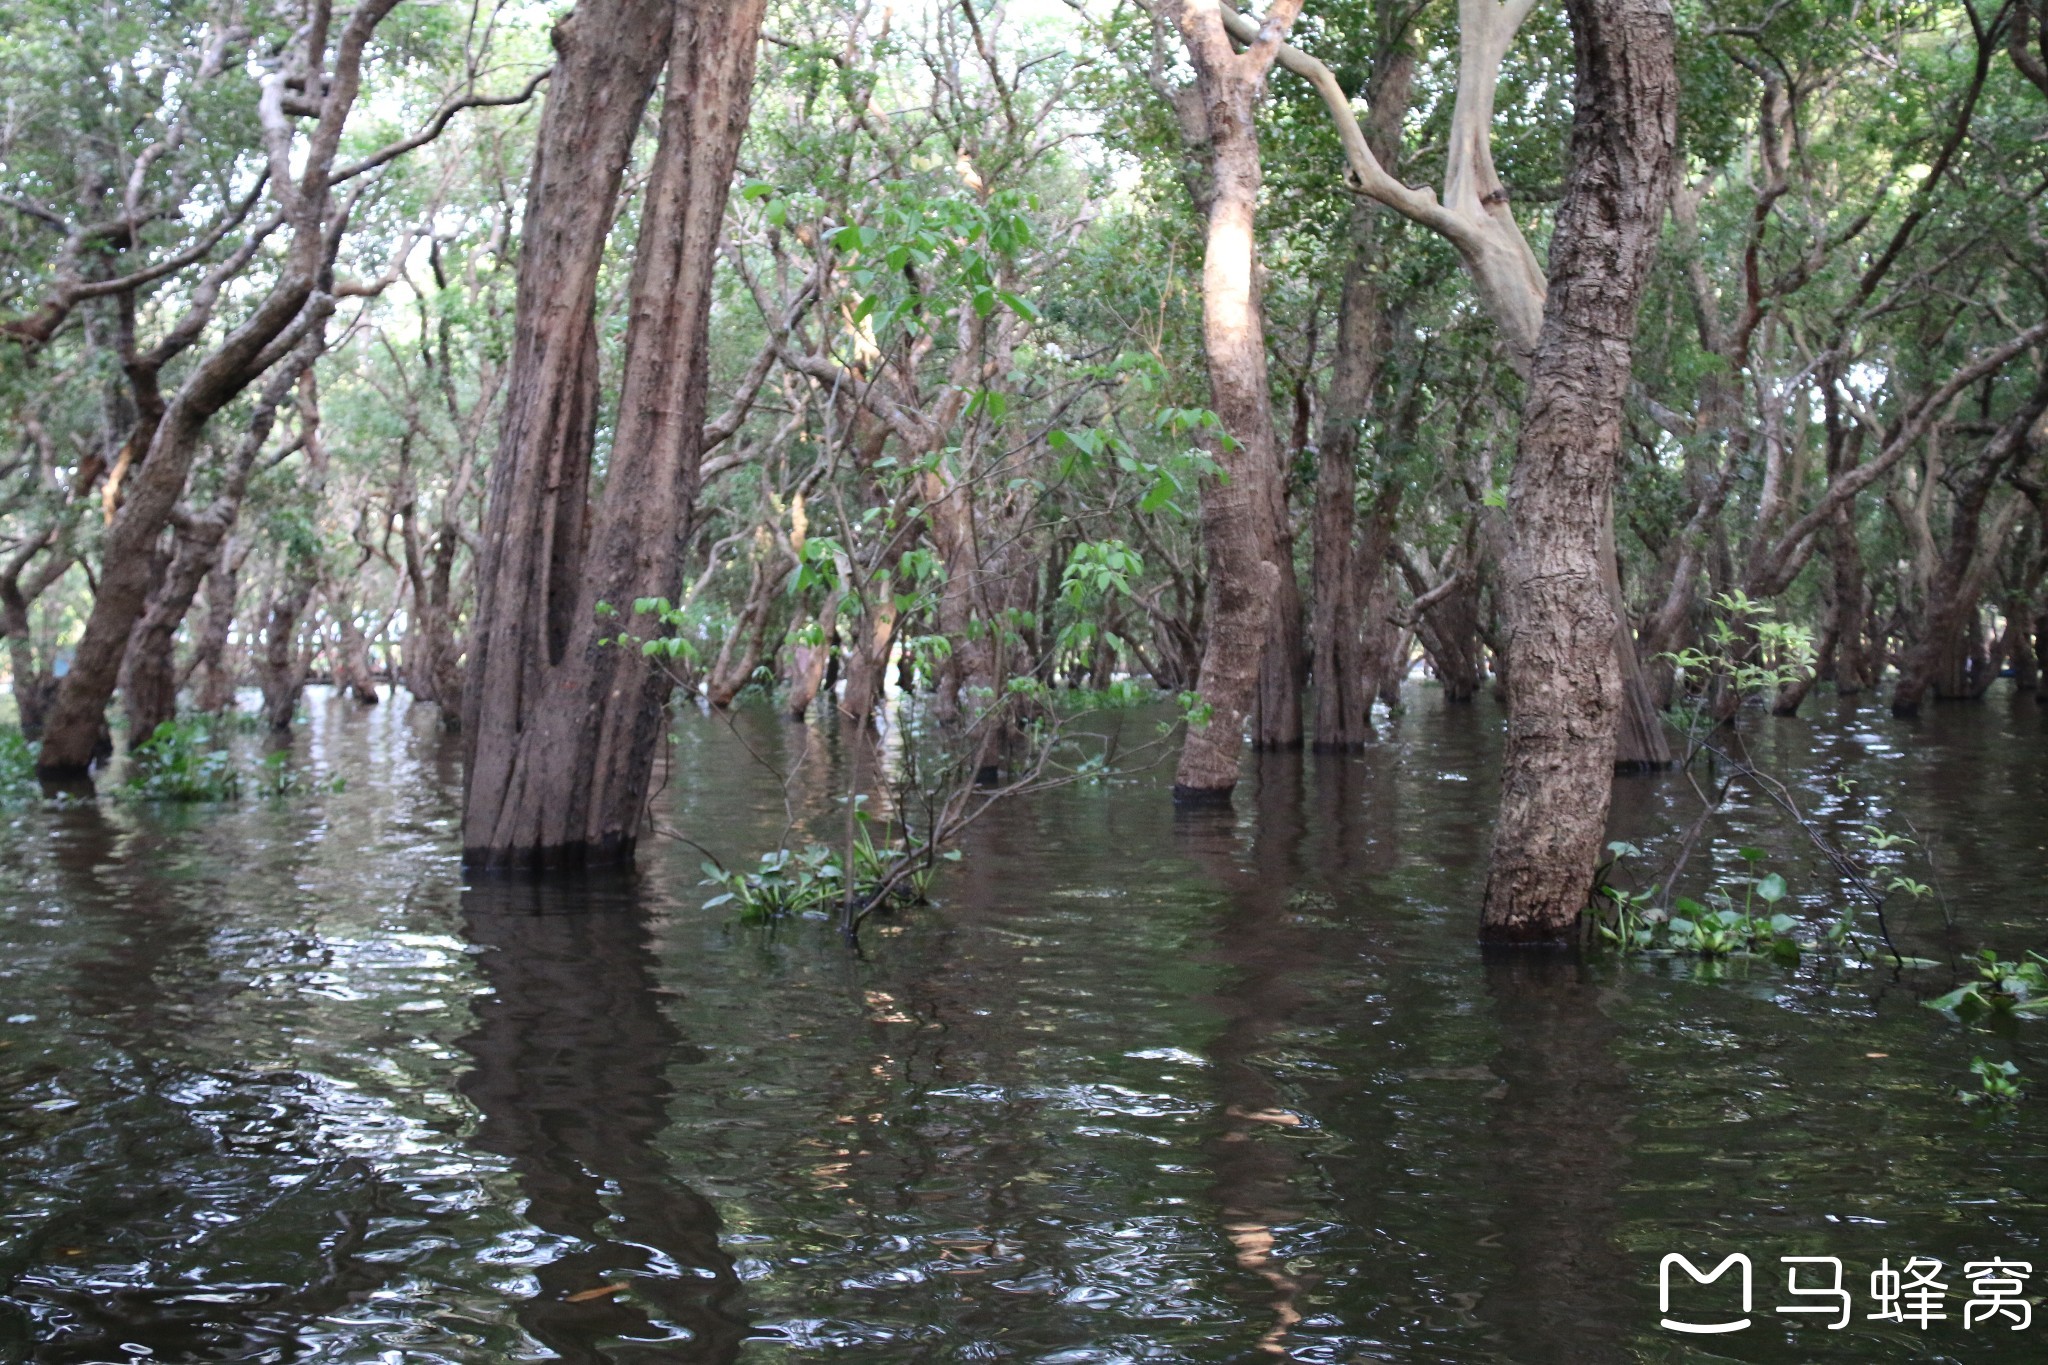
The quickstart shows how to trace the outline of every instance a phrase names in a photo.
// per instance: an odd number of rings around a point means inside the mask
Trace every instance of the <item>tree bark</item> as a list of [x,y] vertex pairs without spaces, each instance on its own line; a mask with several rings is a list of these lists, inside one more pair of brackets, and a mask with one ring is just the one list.
[[[325,71],[324,26],[315,27],[323,45],[306,60],[314,85],[324,85],[318,121],[295,159],[291,127],[281,109],[283,70],[266,77],[259,112],[272,138],[271,189],[291,234],[275,281],[240,324],[228,330],[214,349],[192,365],[171,402],[139,421],[129,447],[141,454],[121,487],[120,505],[107,531],[93,607],[45,728],[37,769],[51,777],[82,777],[93,762],[132,629],[146,608],[150,585],[150,556],[183,491],[208,421],[326,321],[333,308],[331,267],[341,236],[330,178],[347,118],[360,87],[363,54],[378,26],[397,0],[362,0],[337,36],[331,72]],[[194,291],[208,313],[229,277],[254,256],[262,239],[254,234]],[[193,340],[175,328],[149,359],[158,368],[166,346],[181,350]],[[207,317],[196,307],[186,318],[196,333]]]
[[264,611],[257,675],[263,698],[263,717],[274,735],[290,731],[299,699],[311,670],[312,652],[300,642],[300,628],[317,580],[308,566],[295,566],[287,570],[286,580],[270,599]]
[[236,670],[228,660],[228,647],[236,612],[240,570],[251,548],[248,541],[238,539],[223,547],[200,591],[206,609],[195,639],[189,671],[193,692],[192,705],[197,712],[214,715],[228,710],[235,705]]
[[1359,203],[1352,208],[1353,249],[1345,273],[1339,307],[1337,342],[1319,442],[1313,523],[1312,675],[1316,694],[1312,745],[1318,753],[1360,750],[1370,734],[1371,681],[1365,665],[1360,596],[1361,576],[1356,544],[1357,461],[1362,424],[1369,410],[1379,367],[1383,321],[1373,264],[1370,209]]
[[1995,561],[1995,547],[2003,538],[2003,530],[1991,537],[1992,551],[1987,553],[1982,532],[1985,507],[2001,475],[2011,463],[2026,456],[2031,429],[2048,408],[2048,376],[2044,378],[2026,402],[2003,423],[1956,492],[1951,515],[1949,543],[1927,585],[1919,631],[1901,663],[1890,706],[1895,717],[1915,717],[1930,687],[1951,696],[1974,695],[1967,668],[1974,637],[1981,634],[1976,611]]
[[1509,719],[1501,802],[1485,895],[1481,937],[1497,941],[1556,941],[1569,937],[1588,898],[1611,797],[1616,714],[1621,701],[1614,612],[1603,580],[1601,529],[1618,457],[1638,306],[1654,256],[1672,171],[1677,99],[1674,22],[1668,0],[1567,0],[1576,51],[1571,165],[1551,247],[1549,287],[1510,490],[1512,541],[1503,569],[1503,606],[1510,634]]
[[789,685],[783,708],[792,719],[804,720],[825,682],[828,661],[833,656],[841,594],[835,591],[827,599],[815,620],[820,637],[816,644],[791,644],[790,649]]
[[[643,0],[594,0],[556,28],[560,61],[542,121],[518,284],[518,315],[507,414],[491,476],[478,610],[465,689],[465,862],[477,869],[590,865],[631,860],[664,720],[667,677],[638,647],[646,624],[628,614],[637,598],[677,595],[703,440],[712,264],[749,98],[762,0],[670,5]],[[618,415],[603,493],[592,510],[585,506],[596,414],[594,301],[596,278],[626,157],[661,61],[670,69],[636,249]]]
[[1254,115],[1280,44],[1299,7],[1299,0],[1281,0],[1269,9],[1264,27],[1243,53],[1233,53],[1216,0],[1185,0],[1179,24],[1197,78],[1186,123],[1199,131],[1209,162],[1203,278],[1204,340],[1214,410],[1227,438],[1215,443],[1215,455],[1226,477],[1206,480],[1201,491],[1202,529],[1208,561],[1207,638],[1196,688],[1204,714],[1189,726],[1175,778],[1175,798],[1184,802],[1227,800],[1238,780],[1245,722],[1254,700],[1281,575],[1293,570],[1278,563],[1272,484],[1279,468],[1257,287],[1254,223],[1261,173]]

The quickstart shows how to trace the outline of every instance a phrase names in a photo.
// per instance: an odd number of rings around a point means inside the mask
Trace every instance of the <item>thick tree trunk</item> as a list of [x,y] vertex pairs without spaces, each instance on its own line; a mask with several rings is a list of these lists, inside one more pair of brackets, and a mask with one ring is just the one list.
[[[520,267],[517,333],[505,423],[491,484],[464,706],[467,765],[464,858],[474,868],[573,866],[631,860],[664,720],[668,676],[639,650],[635,636],[649,626],[626,615],[601,621],[599,604],[624,614],[639,597],[679,595],[682,548],[693,506],[706,402],[708,321],[716,244],[749,100],[762,0],[670,5],[640,0],[597,0],[578,9],[555,30],[560,59],[543,117]],[[617,423],[603,493],[592,514],[584,509],[596,414],[594,303],[597,274],[623,169],[654,76],[665,57],[670,64],[660,134],[644,198],[633,275]]]
[[443,525],[430,550],[422,546],[408,511],[404,540],[410,606],[402,649],[401,681],[416,699],[436,705],[444,729],[458,732],[461,727],[462,676],[454,606],[453,566],[460,539],[453,525]]
[[1363,626],[1360,642],[1362,679],[1361,698],[1368,714],[1376,698],[1391,709],[1399,706],[1410,635],[1394,618],[1397,596],[1389,557],[1393,546],[1402,488],[1398,480],[1384,484],[1363,526],[1356,558],[1357,596],[1362,605]]
[[337,629],[332,660],[332,682],[337,694],[346,694],[362,706],[379,705],[380,697],[376,684],[368,639],[356,620],[352,602],[330,592],[328,596]]
[[[2048,407],[2048,379],[2044,379],[2026,403],[2012,414],[1989,441],[1970,474],[1955,494],[1948,544],[1927,584],[1918,633],[1902,661],[1890,708],[1896,717],[1914,717],[1930,688],[1939,695],[1960,696],[1982,695],[1970,690],[1969,661],[1973,650],[1981,649],[1978,605],[1996,560],[1983,550],[1983,510],[2009,462],[2025,454],[2030,429]],[[2003,540],[2007,526],[1988,538],[1994,545]]]
[[1238,780],[1245,722],[1257,691],[1264,648],[1288,566],[1278,563],[1275,491],[1280,459],[1272,418],[1263,326],[1256,285],[1255,214],[1261,178],[1254,114],[1280,43],[1299,8],[1298,0],[1281,0],[1270,8],[1259,38],[1241,54],[1233,52],[1215,1],[1189,0],[1181,10],[1181,30],[1196,74],[1195,101],[1185,122],[1200,129],[1210,161],[1203,279],[1204,339],[1213,408],[1228,438],[1214,444],[1225,478],[1206,480],[1201,492],[1203,538],[1208,561],[1207,638],[1196,689],[1203,713],[1189,728],[1175,778],[1175,797],[1183,802],[1228,799]]
[[249,542],[238,539],[223,547],[200,592],[206,610],[195,638],[189,674],[194,710],[206,714],[217,714],[228,710],[235,705],[236,670],[228,658],[229,639],[235,619],[240,570],[250,550]]
[[1359,589],[1363,576],[1355,542],[1360,429],[1370,407],[1380,361],[1382,317],[1372,258],[1369,207],[1357,203],[1352,210],[1353,251],[1347,264],[1340,301],[1337,340],[1320,438],[1313,522],[1312,674],[1315,688],[1314,748],[1321,753],[1361,749],[1370,735],[1371,678],[1367,676]]
[[131,745],[148,740],[159,725],[174,718],[176,710],[177,677],[174,659],[175,635],[216,558],[224,528],[214,527],[180,534],[169,561],[151,593],[146,610],[134,628],[125,657],[120,686]]
[[897,633],[898,620],[893,596],[884,588],[868,606],[867,612],[850,617],[846,625],[850,643],[842,660],[845,683],[838,709],[851,723],[864,730],[875,726],[884,697],[888,657]]
[[[1282,751],[1301,748],[1304,739],[1302,693],[1307,675],[1301,591],[1293,564],[1293,536],[1283,530],[1276,534],[1271,562],[1276,568],[1275,592],[1269,606],[1271,616],[1261,653],[1258,677],[1249,728],[1255,748]],[[1285,506],[1278,509],[1276,526],[1285,522]],[[1284,486],[1281,477],[1276,473],[1274,484]]]
[[303,569],[289,570],[285,584],[272,596],[263,613],[261,648],[257,669],[265,722],[273,733],[282,734],[290,730],[299,700],[311,669],[311,651],[300,643],[302,620],[315,586],[315,575]]
[[1551,246],[1550,283],[1509,496],[1514,540],[1504,563],[1503,602],[1510,636],[1509,719],[1500,808],[1485,894],[1482,936],[1496,942],[1567,939],[1588,896],[1611,797],[1616,715],[1621,702],[1615,615],[1603,580],[1601,530],[1619,451],[1637,311],[1655,251],[1673,163],[1677,96],[1673,15],[1667,0],[1568,0],[1576,55],[1571,166]]

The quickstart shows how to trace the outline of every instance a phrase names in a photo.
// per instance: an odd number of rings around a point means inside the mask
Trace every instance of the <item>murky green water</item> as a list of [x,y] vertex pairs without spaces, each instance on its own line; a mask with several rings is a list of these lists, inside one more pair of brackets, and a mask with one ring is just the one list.
[[[2034,1299],[2048,1286],[2048,1023],[1973,1034],[1916,1005],[1951,973],[1571,961],[1536,953],[1486,960],[1471,943],[1494,793],[1497,711],[1440,708],[1429,689],[1363,759],[1262,759],[1234,814],[1176,818],[1157,779],[1055,792],[992,813],[926,908],[880,926],[857,961],[822,924],[746,929],[702,908],[695,849],[649,849],[637,882],[464,888],[457,861],[455,760],[426,713],[315,704],[299,759],[348,777],[344,792],[217,810],[94,805],[15,812],[0,833],[0,1359],[26,1361],[1459,1361],[2048,1359],[2048,1323],[1964,1322],[1966,1261],[2030,1261]],[[1930,901],[1893,926],[1909,952],[2042,945],[2048,751],[2041,708],[1997,696],[1902,726],[1869,709],[1752,725],[1756,747],[1838,822],[1910,823],[1938,853],[1953,934]],[[833,739],[751,713],[681,722],[666,818],[728,861],[749,861],[784,829],[784,770],[800,828],[836,829]],[[1672,1251],[1707,1265],[1739,1250],[1756,1264],[1753,1325],[1718,1338],[1660,1329],[1658,1262]],[[1868,1319],[1871,1269],[1940,1257],[1948,1317],[1924,1328]],[[1786,1254],[1841,1258],[1855,1320],[1782,1315]],[[2017,1059],[2044,1098],[1990,1120],[1952,1098],[1973,1054]],[[1734,823],[1771,850],[1816,919],[1840,902],[1807,846],[1746,806]],[[1655,847],[1683,809],[1672,779],[1625,779],[1615,833]],[[1726,1318],[1731,1277],[1675,1306]],[[1862,783],[1854,801],[1826,794],[1836,772]]]

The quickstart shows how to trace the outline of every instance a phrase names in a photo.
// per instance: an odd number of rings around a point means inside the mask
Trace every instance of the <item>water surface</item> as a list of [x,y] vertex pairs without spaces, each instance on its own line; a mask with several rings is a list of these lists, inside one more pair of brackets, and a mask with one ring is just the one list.
[[[857,957],[822,923],[749,928],[704,905],[698,848],[657,843],[631,879],[464,885],[457,857],[459,770],[428,709],[315,701],[294,761],[346,788],[216,809],[80,802],[8,812],[0,843],[0,1360],[157,1361],[1467,1361],[2037,1359],[2048,1328],[1963,1327],[1964,1262],[2006,1257],[2048,1272],[2048,1163],[2039,1102],[1990,1119],[1954,1100],[1973,1055],[2011,1058],[2047,1088],[2038,1025],[1972,1032],[1919,1006],[1952,972],[1481,955],[1472,940],[1494,795],[1500,716],[1491,703],[1446,708],[1424,687],[1363,757],[1261,757],[1231,812],[1176,816],[1161,772],[1019,800],[978,825],[927,906],[872,925]],[[1941,895],[1893,914],[1900,947],[1932,957],[2040,945],[2048,764],[2042,708],[1998,694],[1905,724],[1829,701],[1803,720],[1744,719],[1751,744],[1831,826],[1911,829],[1935,855]],[[843,828],[842,788],[875,760],[762,710],[679,720],[662,818],[728,863]],[[1755,1324],[1722,1338],[1689,1340],[1658,1327],[1657,1264],[1670,1251],[1707,1265],[1736,1250],[1757,1264]],[[1737,875],[1739,842],[1763,846],[1817,924],[1844,898],[1803,837],[1757,801],[1739,798],[1695,876]],[[1867,1319],[1869,1271],[1919,1254],[1945,1261],[1949,1318],[1923,1329]],[[1847,1330],[1778,1314],[1785,1254],[1841,1257],[1857,1302]],[[1614,832],[1658,853],[1690,807],[1682,782],[1622,778]]]

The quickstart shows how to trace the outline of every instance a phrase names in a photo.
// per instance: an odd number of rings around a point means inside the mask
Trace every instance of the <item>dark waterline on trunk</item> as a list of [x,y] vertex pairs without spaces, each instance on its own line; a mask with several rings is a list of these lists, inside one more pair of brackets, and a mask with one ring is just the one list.
[[[8,813],[0,847],[0,1361],[878,1361],[1600,1361],[1671,1357],[1687,1344],[1658,1328],[1657,1261],[1747,1252],[1756,1264],[1757,1325],[1712,1346],[1737,1361],[2011,1358],[2018,1335],[1961,1327],[1965,1260],[2048,1261],[2048,1151],[2040,1102],[1990,1121],[1953,1100],[1972,1056],[2011,1057],[2040,1085],[2040,1024],[1971,1033],[1918,1006],[1954,976],[1482,953],[1473,943],[1497,786],[1501,717],[1490,699],[1448,708],[1425,686],[1361,754],[1251,756],[1234,808],[1176,811],[1166,772],[999,807],[921,909],[872,925],[856,959],[827,922],[748,929],[704,908],[696,850],[647,839],[638,872],[551,883],[461,878],[459,753],[431,709],[310,699],[296,761],[347,777],[344,791],[216,809],[73,802]],[[1818,689],[1796,718],[1743,717],[1753,751],[1826,819],[1907,829],[1936,852],[1955,934],[1932,901],[1894,910],[1906,952],[2040,946],[2048,714],[2004,689],[1904,724]],[[738,867],[778,840],[835,842],[844,827],[840,738],[744,704],[726,716],[683,716],[657,800],[666,820]],[[1764,846],[1815,923],[1843,902],[1808,845],[1740,796],[1710,856],[1732,878],[1738,842]],[[1867,1273],[1917,1254],[1944,1259],[1951,1317],[1926,1330],[1865,1320]],[[1841,1256],[1858,1315],[1845,1332],[1781,1317],[1783,1255]],[[1612,833],[1659,853],[1686,812],[1676,777],[1619,776]]]

